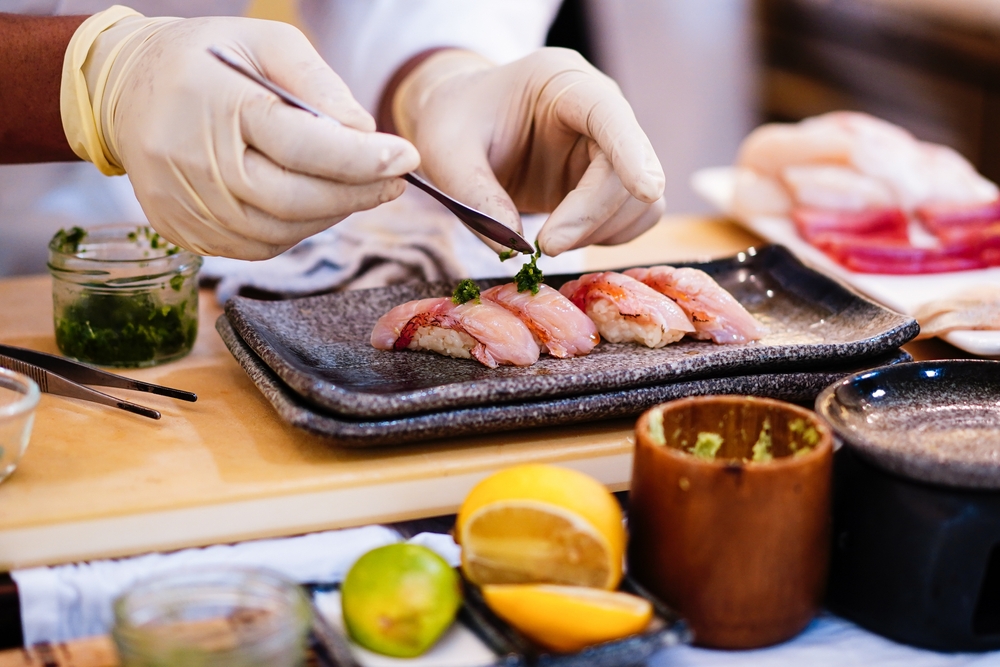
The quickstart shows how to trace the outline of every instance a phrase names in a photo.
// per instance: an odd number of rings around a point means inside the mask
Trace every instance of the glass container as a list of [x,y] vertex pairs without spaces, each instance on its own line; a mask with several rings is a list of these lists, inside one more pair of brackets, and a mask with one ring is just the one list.
[[234,567],[212,567],[200,569],[181,570],[156,576],[139,583],[115,600],[113,637],[123,667],[296,667],[305,664],[307,639],[312,617],[311,606],[305,593],[297,584],[275,573],[262,569]]
[[143,367],[156,365],[182,357],[192,349],[198,330],[198,271],[202,262],[201,257],[167,242],[149,227],[129,224],[114,224],[87,229],[75,228],[58,232],[49,244],[49,269],[53,279],[54,326],[57,345],[63,354],[84,362],[113,367]]
[[0,482],[14,471],[28,444],[33,423],[35,410],[39,400],[39,389],[36,383],[26,376],[0,367]]

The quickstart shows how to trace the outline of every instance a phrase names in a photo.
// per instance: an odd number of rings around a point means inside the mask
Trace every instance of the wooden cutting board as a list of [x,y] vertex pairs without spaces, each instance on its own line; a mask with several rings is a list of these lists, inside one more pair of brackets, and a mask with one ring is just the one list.
[[[76,561],[452,513],[474,483],[496,469],[523,462],[551,462],[585,471],[616,490],[626,488],[631,473],[632,423],[628,420],[444,440],[403,447],[363,451],[338,449],[325,440],[284,425],[227,351],[212,326],[221,311],[210,292],[202,293],[199,336],[194,351],[185,359],[157,368],[126,372],[136,378],[196,392],[200,399],[194,404],[125,391],[119,393],[163,412],[160,422],[81,401],[42,395],[30,445],[16,472],[0,485],[0,570]],[[585,262],[590,269],[729,256],[753,244],[757,239],[722,219],[669,218],[642,237],[621,247],[588,249]],[[48,276],[0,280],[0,342],[55,353]]]

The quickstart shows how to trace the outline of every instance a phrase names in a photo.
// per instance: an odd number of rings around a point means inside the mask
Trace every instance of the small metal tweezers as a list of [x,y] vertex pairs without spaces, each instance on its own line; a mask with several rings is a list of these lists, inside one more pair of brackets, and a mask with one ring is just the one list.
[[159,411],[106,394],[82,385],[86,384],[127,389],[155,394],[190,402],[198,400],[196,394],[189,392],[135,380],[101,370],[95,367],[58,356],[19,347],[0,345],[0,366],[26,375],[36,382],[42,392],[80,399],[117,408],[153,419],[161,419]]

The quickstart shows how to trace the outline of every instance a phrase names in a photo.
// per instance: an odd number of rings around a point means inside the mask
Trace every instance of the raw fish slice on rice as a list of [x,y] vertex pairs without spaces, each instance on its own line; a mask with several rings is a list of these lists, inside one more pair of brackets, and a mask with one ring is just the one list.
[[457,358],[474,358],[492,369],[500,365],[529,366],[538,360],[540,350],[530,331],[515,315],[494,303],[483,301],[456,305],[448,296],[411,301],[397,306],[378,319],[371,336],[371,343],[375,348],[385,350],[427,350]]
[[539,285],[539,291],[533,294],[530,289],[519,292],[515,283],[508,283],[489,288],[481,294],[482,299],[496,303],[518,316],[533,334],[543,351],[558,358],[565,358],[586,355],[596,346],[600,339],[597,327],[585,313],[559,291],[545,284]]
[[560,292],[566,296],[593,320],[603,338],[612,343],[635,342],[651,348],[659,348],[678,340],[688,333],[693,333],[695,329],[687,316],[675,302],[635,279],[617,272],[589,273],[562,286]]
[[675,301],[689,317],[696,331],[692,336],[699,339],[710,339],[717,343],[744,343],[760,339],[764,333],[763,327],[734,297],[705,272],[692,268],[677,268],[665,265],[646,268],[637,268],[626,271],[625,275],[632,277]]

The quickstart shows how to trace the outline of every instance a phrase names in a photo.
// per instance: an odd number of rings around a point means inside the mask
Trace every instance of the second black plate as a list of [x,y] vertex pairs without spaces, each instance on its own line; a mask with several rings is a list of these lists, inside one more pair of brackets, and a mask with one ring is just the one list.
[[[395,305],[414,299],[448,294],[454,286],[440,283],[413,283],[391,287],[335,293],[286,301],[260,301],[237,297],[226,304],[226,316],[242,340],[295,393],[322,410],[354,418],[387,418],[452,409],[607,392],[700,378],[782,371],[863,360],[893,350],[916,335],[919,326],[912,318],[887,310],[798,262],[784,247],[773,246],[712,262],[691,265],[708,272],[763,323],[768,332],[762,340],[744,345],[721,345],[689,339],[655,350],[629,344],[601,343],[589,356],[572,359],[545,357],[532,366],[490,369],[474,361],[449,358],[430,353],[380,351],[369,345],[370,333],[377,319]],[[545,281],[555,288],[576,276],[549,276]],[[478,281],[482,287],[502,281]]]

